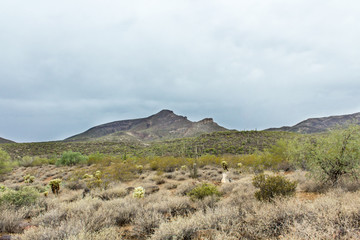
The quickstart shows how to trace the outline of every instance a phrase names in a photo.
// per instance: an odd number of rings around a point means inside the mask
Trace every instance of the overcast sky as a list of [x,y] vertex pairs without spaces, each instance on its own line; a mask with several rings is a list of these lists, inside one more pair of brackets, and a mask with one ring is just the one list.
[[32,0],[0,0],[0,136],[19,142],[59,140],[84,131],[93,126],[112,121],[145,117],[156,113],[163,109],[169,109],[194,121],[211,116],[218,124],[231,129],[246,130],[293,125],[307,118],[360,112],[360,2],[356,0],[215,0],[133,0],[129,1],[107,0]]

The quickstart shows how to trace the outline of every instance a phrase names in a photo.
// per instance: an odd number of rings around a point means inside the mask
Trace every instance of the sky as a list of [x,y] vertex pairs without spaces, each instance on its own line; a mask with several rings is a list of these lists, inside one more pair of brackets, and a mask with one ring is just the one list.
[[84,131],[93,126],[113,121],[146,117],[165,109],[173,110],[175,114],[187,116],[189,120],[198,121],[209,116],[220,125],[230,129],[245,130],[257,130],[295,124],[308,118],[355,113],[360,111],[360,2],[353,0],[178,0],[133,0],[129,1],[107,0],[64,0],[60,1],[44,0],[0,0],[0,136],[18,142],[28,142],[60,140]]

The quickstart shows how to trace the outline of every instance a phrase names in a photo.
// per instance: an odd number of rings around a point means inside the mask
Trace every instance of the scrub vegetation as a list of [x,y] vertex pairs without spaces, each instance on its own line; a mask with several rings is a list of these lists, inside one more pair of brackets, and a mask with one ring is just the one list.
[[[9,143],[0,145],[0,235],[10,235],[16,239],[90,239],[151,239],[155,240],[196,239],[354,239],[360,238],[360,205],[359,163],[360,159],[360,129],[357,125],[344,129],[338,129],[321,134],[303,135],[278,132],[260,132],[254,131],[242,132],[230,131],[205,134],[199,137],[152,143],[147,145],[123,143],[78,142],[64,143],[60,142],[21,144]],[[221,182],[224,177],[227,181]]]

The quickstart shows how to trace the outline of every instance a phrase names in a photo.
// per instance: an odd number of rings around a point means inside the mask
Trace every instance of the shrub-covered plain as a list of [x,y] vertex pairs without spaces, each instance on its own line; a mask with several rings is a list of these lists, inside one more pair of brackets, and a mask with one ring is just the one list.
[[[358,155],[359,127],[353,126],[320,135],[302,135],[255,132],[228,132],[209,134],[195,138],[153,143],[146,146],[121,143],[73,143],[15,144],[5,144],[0,153],[0,234],[10,234],[21,239],[97,239],[151,239],[155,240],[186,239],[359,239],[360,214],[360,192]],[[221,182],[224,172],[229,180],[226,184]],[[55,181],[59,183],[58,189],[51,193]]]

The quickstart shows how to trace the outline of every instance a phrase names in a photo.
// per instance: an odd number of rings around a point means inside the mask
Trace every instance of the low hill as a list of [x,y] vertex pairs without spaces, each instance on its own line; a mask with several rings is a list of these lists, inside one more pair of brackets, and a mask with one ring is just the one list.
[[158,113],[148,117],[144,118],[128,120],[117,121],[96,126],[84,132],[68,138],[63,141],[126,141],[147,141],[162,140],[198,136],[204,133],[208,133],[227,130],[226,128],[220,126],[210,118],[206,118],[198,122],[193,122],[187,119],[187,117],[176,115],[173,111],[167,110],[163,110]]
[[344,126],[348,124],[355,123],[359,124],[360,122],[360,113],[353,113],[355,114],[342,115],[325,117],[317,118],[310,118],[299,123],[293,126],[286,126],[279,128],[274,128],[266,129],[266,131],[284,131],[302,133],[315,133],[324,132],[336,127],[340,126]]
[[140,142],[109,142],[103,141],[66,142],[62,141],[27,143],[13,143],[3,144],[1,147],[11,155],[12,159],[19,159],[25,156],[38,156],[50,158],[57,158],[65,151],[71,150],[77,152],[87,155],[95,153],[101,153],[111,155],[123,155],[125,154],[144,157],[149,156],[167,156],[192,157],[207,154],[221,155],[222,154],[247,154],[252,153],[257,150],[262,150],[274,144],[280,139],[290,138],[297,134],[286,132],[282,132],[278,131],[274,132],[266,131],[240,131],[232,130],[230,131],[215,132],[200,135],[200,136],[144,143]]
[[275,144],[278,140],[291,138],[297,134],[288,132],[278,131],[241,131],[231,130],[229,131],[215,132],[201,135],[201,136],[190,138],[184,138],[152,143],[149,147],[142,149],[147,153],[144,155],[153,155],[162,156],[166,155],[171,156],[177,156],[192,157],[207,154],[219,155],[226,154],[249,154],[253,153],[257,150],[261,151]]
[[13,141],[3,138],[0,137],[0,144],[5,143],[13,143]]

